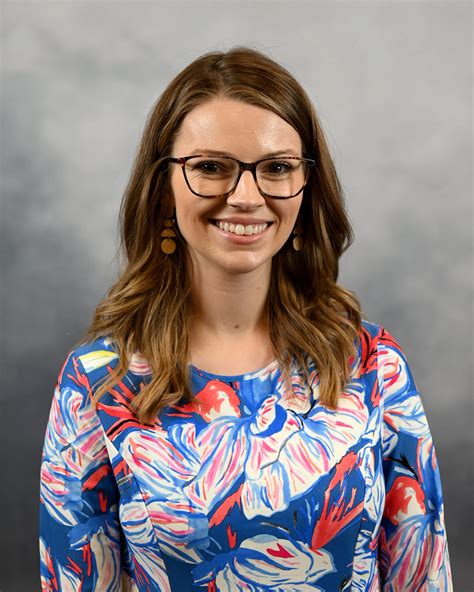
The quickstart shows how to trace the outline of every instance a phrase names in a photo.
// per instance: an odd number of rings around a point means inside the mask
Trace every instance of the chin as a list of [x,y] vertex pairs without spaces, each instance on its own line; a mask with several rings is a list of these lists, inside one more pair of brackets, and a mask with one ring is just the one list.
[[236,257],[235,260],[230,260],[219,262],[218,267],[220,267],[224,273],[233,274],[244,274],[251,273],[260,269],[265,269],[269,265],[271,265],[271,259],[264,259],[246,256],[248,257]]

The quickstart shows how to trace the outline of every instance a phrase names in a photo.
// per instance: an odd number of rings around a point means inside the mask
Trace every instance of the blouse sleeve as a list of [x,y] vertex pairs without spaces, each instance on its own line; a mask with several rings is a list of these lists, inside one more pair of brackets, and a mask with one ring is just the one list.
[[379,382],[383,412],[383,468],[386,491],[385,507],[381,524],[379,543],[379,564],[383,591],[426,592],[433,590],[443,592],[452,590],[450,566],[444,519],[442,491],[439,471],[432,439],[420,396],[404,354],[399,345],[389,333],[382,329],[378,344],[378,362]]
[[86,374],[79,360],[71,352],[60,373],[54,395],[45,437],[41,468],[40,503],[40,554],[41,586],[43,591],[95,591],[114,592],[120,590],[121,566],[121,538],[117,512],[118,494],[106,448],[103,430],[89,396],[90,390]]

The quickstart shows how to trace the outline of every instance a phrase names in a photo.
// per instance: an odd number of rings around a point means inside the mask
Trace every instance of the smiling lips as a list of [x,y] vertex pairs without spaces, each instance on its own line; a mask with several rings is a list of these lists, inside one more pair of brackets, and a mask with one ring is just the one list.
[[269,223],[253,224],[246,224],[246,225],[238,223],[237,224],[233,223],[225,222],[217,220],[215,223],[221,230],[242,236],[243,235],[249,236],[262,233],[267,227]]

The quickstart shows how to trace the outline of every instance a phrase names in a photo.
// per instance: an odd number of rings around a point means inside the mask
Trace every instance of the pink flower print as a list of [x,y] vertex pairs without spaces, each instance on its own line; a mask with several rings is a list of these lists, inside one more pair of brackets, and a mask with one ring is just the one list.
[[62,390],[56,389],[51,410],[48,428],[46,433],[41,471],[41,499],[50,513],[60,524],[71,525],[76,523],[78,514],[82,512],[83,501],[81,495],[83,468],[87,459],[91,482],[100,480],[109,469],[102,464],[106,453],[100,447],[100,433],[97,428],[98,422],[94,409],[86,403],[81,393],[71,388],[63,388]]
[[433,590],[440,592],[452,592],[451,575],[449,565],[448,552],[443,528],[439,520],[433,520],[432,516],[428,515],[423,517],[414,517],[399,525],[394,535],[387,539],[386,531],[382,529],[379,541],[380,547],[380,564],[384,574],[387,590],[403,590],[409,592],[418,592]]
[[275,395],[268,397],[262,404],[250,426],[249,433],[249,457],[245,470],[246,477],[242,493],[242,507],[247,518],[252,518],[258,515],[269,516],[276,511],[285,510],[292,500],[301,496],[315,485],[321,477],[331,471],[344,455],[349,447],[359,440],[367,426],[368,410],[362,401],[358,392],[348,390],[341,395],[337,411],[331,411],[317,405],[304,424],[299,416],[281,406]]
[[270,589],[274,592],[315,592],[324,590],[317,585],[317,581],[334,570],[333,558],[329,552],[321,550],[312,550],[304,542],[282,539],[269,535],[258,535],[243,541],[239,548],[228,553],[225,563],[221,559],[215,566],[211,563],[201,565],[194,570],[196,583],[201,584],[207,583],[211,584],[210,589],[214,589],[220,592],[234,592],[238,590],[253,592],[259,592]]
[[77,573],[73,564],[69,568],[61,566],[52,556],[49,549],[46,545],[44,539],[40,537],[39,541],[40,545],[41,586],[41,589],[48,592],[55,592],[61,590],[81,590],[82,586],[82,577]]

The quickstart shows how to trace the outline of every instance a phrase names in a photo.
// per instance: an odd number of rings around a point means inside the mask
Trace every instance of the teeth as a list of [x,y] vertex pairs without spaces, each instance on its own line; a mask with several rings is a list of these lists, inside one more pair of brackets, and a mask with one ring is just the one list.
[[268,225],[267,223],[255,225],[248,225],[236,224],[224,222],[216,221],[216,224],[218,227],[226,232],[230,232],[239,235],[248,235],[258,234],[264,231]]

